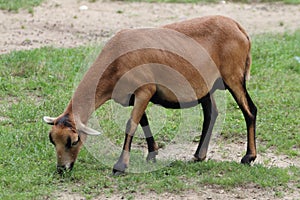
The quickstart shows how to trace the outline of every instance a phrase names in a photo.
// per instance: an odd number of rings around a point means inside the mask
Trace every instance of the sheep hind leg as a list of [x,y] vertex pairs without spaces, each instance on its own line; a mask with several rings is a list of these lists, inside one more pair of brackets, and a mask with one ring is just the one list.
[[242,111],[246,122],[247,130],[247,151],[245,156],[241,159],[241,163],[245,164],[249,164],[256,159],[256,140],[255,136],[256,132],[256,121],[257,109],[255,105],[247,92],[245,83],[243,84],[232,84],[233,87],[228,87],[229,90],[232,95]]
[[203,99],[201,103],[203,110],[204,117],[203,126],[201,137],[196,151],[194,155],[194,161],[201,161],[205,160],[207,154],[209,142],[211,137],[212,132],[218,113],[216,106],[215,101],[212,95],[209,94]]
[[141,124],[147,143],[148,148],[148,152],[147,159],[146,157],[147,162],[156,162],[156,155],[158,155],[158,147],[155,141],[153,136],[149,125],[148,120],[146,113],[144,113],[140,121],[140,126]]

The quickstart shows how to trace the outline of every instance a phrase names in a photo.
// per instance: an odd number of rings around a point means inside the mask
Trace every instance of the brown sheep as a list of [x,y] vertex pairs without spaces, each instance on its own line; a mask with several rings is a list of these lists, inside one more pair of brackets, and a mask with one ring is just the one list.
[[158,149],[151,132],[145,111],[149,102],[168,108],[186,108],[201,104],[203,108],[204,118],[202,133],[198,147],[194,155],[195,161],[203,161],[206,157],[208,145],[214,124],[218,113],[212,93],[217,89],[228,89],[233,96],[243,113],[247,127],[247,151],[241,162],[249,165],[256,157],[255,131],[257,110],[246,89],[246,81],[249,77],[250,73],[251,57],[250,52],[251,44],[248,36],[244,29],[236,22],[229,18],[221,16],[208,16],[171,24],[158,28],[129,29],[118,32],[105,46],[78,86],[70,102],[63,113],[57,118],[44,117],[44,121],[53,126],[49,134],[50,140],[55,146],[57,155],[57,166],[59,173],[66,169],[72,169],[78,153],[87,135],[96,135],[101,133],[86,126],[89,118],[93,112],[104,103],[111,99],[125,106],[134,106],[126,127],[123,151],[119,159],[113,168],[114,174],[123,173],[129,164],[131,142],[138,124],[142,126],[147,141],[149,154],[147,160],[155,159]]

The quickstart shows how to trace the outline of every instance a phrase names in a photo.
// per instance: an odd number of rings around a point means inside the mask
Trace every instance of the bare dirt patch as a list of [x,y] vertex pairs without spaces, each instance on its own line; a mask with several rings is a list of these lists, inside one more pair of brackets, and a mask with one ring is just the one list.
[[[171,193],[167,193],[157,194],[153,192],[150,192],[146,194],[132,194],[136,199],[151,200],[159,200],[163,199],[174,200],[202,200],[233,199],[255,199],[266,200],[273,199],[271,200],[290,199],[297,199],[293,198],[286,197],[284,198],[276,196],[276,191],[269,189],[262,189],[256,186],[252,185],[248,185],[247,187],[237,187],[231,190],[225,190],[219,187],[215,186],[205,186],[198,191],[197,192],[193,191],[188,191],[178,194]],[[103,195],[99,197],[95,198],[95,200],[110,199],[126,199],[125,195],[119,194],[114,194],[111,196],[107,196]],[[291,192],[290,195],[295,195],[295,196],[300,194]]]
[[[276,190],[261,188],[255,185],[240,186],[229,190],[224,189],[218,186],[207,185],[209,186],[198,186],[201,187],[198,191],[186,191],[179,193],[171,193],[167,192],[159,194],[154,192],[140,193],[139,192],[128,194],[115,194],[117,193],[107,195],[103,194],[93,199],[96,200],[112,199],[117,200],[125,199],[161,200],[202,200],[233,199],[247,199],[252,200],[256,199],[263,200],[279,200],[283,199],[287,200],[298,199],[300,193],[296,190],[286,190],[282,189],[280,190]],[[78,194],[73,193],[69,193],[66,191],[58,195],[56,199],[63,200],[71,199],[74,200],[84,200],[85,198]],[[283,197],[277,194],[277,192],[284,193]]]
[[[230,3],[210,4],[167,4],[112,2],[108,1],[102,2],[90,3],[86,1],[62,0],[48,0],[41,6],[34,9],[34,14],[31,14],[26,11],[21,11],[18,13],[10,13],[6,11],[0,11],[0,53],[7,53],[13,50],[29,49],[52,45],[58,47],[72,47],[96,42],[102,42],[119,30],[124,28],[139,27],[153,27],[190,18],[208,15],[219,14],[228,16],[237,20],[247,29],[250,34],[255,34],[267,32],[282,32],[288,30],[292,31],[296,29],[300,28],[300,5],[266,4],[234,4]],[[87,6],[87,10],[78,9],[83,5]]]
[[[218,139],[214,137],[210,143],[209,150],[207,156],[207,160],[226,161],[234,161],[239,163],[242,158],[246,152],[246,140],[242,142],[242,141],[234,143],[229,143],[225,140]],[[260,164],[267,167],[275,167],[286,168],[291,166],[300,167],[300,157],[290,157],[286,155],[275,154],[276,150],[269,149],[264,152],[259,152],[255,161],[254,164]],[[193,143],[186,146],[175,144],[169,144],[167,148],[172,149],[172,155],[178,160],[189,161],[193,159],[193,154],[194,154],[198,144],[197,143]],[[164,155],[157,154],[158,159],[164,158]],[[260,145],[259,142],[258,140],[258,145]]]

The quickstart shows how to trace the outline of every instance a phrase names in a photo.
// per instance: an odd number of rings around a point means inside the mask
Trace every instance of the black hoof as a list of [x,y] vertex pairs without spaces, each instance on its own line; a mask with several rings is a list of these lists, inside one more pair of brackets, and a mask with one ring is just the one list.
[[125,174],[125,171],[120,171],[116,169],[113,169],[113,174],[112,172],[113,176],[120,176]]
[[256,156],[254,156],[250,154],[247,154],[242,158],[241,163],[243,164],[250,165],[250,163],[256,159]]
[[149,152],[146,159],[147,162],[151,162],[156,163],[156,155],[158,155],[158,152],[156,151],[152,152]]
[[126,164],[120,162],[119,164],[119,162],[115,164],[113,168],[113,175],[118,176],[125,173],[125,168],[126,170],[127,166]]
[[206,156],[202,158],[198,157],[199,156],[194,155],[193,161],[196,162],[201,162],[205,160],[206,158]]

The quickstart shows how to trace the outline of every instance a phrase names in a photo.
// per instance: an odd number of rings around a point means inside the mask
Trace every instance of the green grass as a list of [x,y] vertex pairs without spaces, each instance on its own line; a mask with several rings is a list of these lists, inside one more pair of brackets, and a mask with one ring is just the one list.
[[45,1],[43,0],[0,0],[0,9],[5,10],[16,12],[18,12],[20,8],[21,9],[27,9],[29,13],[33,13],[33,7],[38,6],[43,2]]
[[[56,159],[54,149],[48,139],[49,127],[42,122],[43,115],[57,116],[63,111],[73,93],[75,77],[87,62],[93,60],[94,56],[90,56],[96,49],[92,47],[83,47],[71,49],[57,49],[48,47],[26,51],[20,51],[0,56],[0,147],[1,151],[0,160],[0,199],[32,199],[52,197],[63,191],[79,193],[88,198],[103,194],[121,193],[130,198],[137,192],[141,193],[149,191],[160,193],[168,191],[179,193],[184,190],[196,190],[206,185],[214,185],[227,189],[237,186],[245,186],[253,184],[263,187],[270,187],[280,195],[280,187],[288,188],[289,183],[299,183],[300,168],[292,167],[285,169],[273,167],[268,168],[260,165],[249,167],[233,162],[221,162],[209,161],[201,163],[192,163],[180,161],[175,161],[171,165],[149,173],[135,174],[131,173],[120,177],[111,177],[111,165],[106,166],[92,156],[86,148],[81,151],[73,172],[66,174],[62,177],[58,176],[55,172]],[[300,116],[300,90],[299,86],[300,74],[300,65],[293,56],[300,56],[300,30],[293,34],[254,36],[253,41],[253,56],[252,77],[248,87],[252,97],[258,108],[257,136],[259,149],[264,150],[272,147],[275,153],[287,155],[291,157],[300,155],[300,138],[299,134]],[[245,123],[241,113],[229,94],[226,116],[226,121],[223,127],[222,139],[228,142],[232,140],[246,140]],[[97,112],[99,116],[103,117],[102,126],[121,145],[123,138],[123,130],[119,129],[111,120],[108,110],[111,105],[107,104]],[[172,118],[172,113],[166,119],[173,119],[165,125],[160,134],[155,136],[158,141],[162,142],[170,140],[173,136],[168,134],[178,130],[176,123],[177,117]]]

